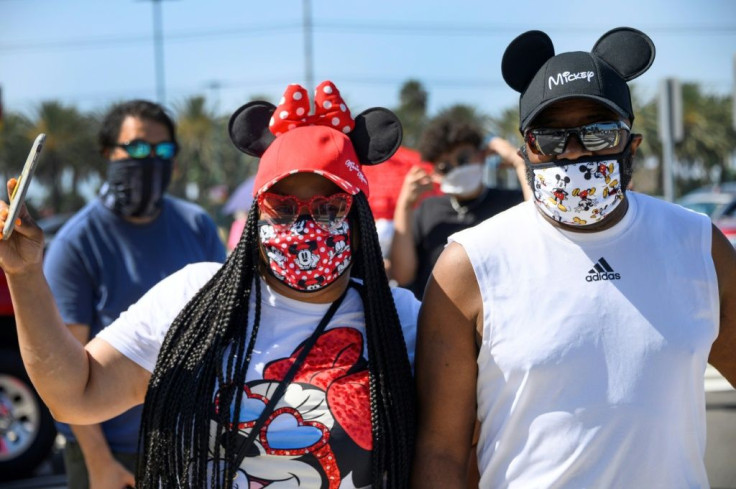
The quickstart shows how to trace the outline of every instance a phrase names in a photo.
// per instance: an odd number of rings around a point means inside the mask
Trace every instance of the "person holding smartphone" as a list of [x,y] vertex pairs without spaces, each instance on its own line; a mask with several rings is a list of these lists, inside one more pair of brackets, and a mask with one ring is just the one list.
[[[201,207],[166,194],[175,162],[178,146],[174,122],[160,105],[145,100],[132,100],[114,106],[104,117],[99,133],[101,152],[107,160],[107,177],[98,196],[72,217],[57,234],[46,253],[44,271],[64,323],[82,345],[92,339],[156,283],[190,263],[203,261],[224,262],[225,250],[213,221]],[[58,429],[66,439],[64,458],[69,488],[119,489],[128,485],[133,486],[142,408],[132,406],[129,410],[99,424],[86,425],[58,423]]]
[[[97,422],[143,403],[142,445],[136,483],[138,489],[185,487],[300,487],[313,489],[407,488],[413,447],[415,414],[412,371],[418,302],[409,290],[389,287],[368,196],[370,188],[362,167],[387,161],[399,146],[403,132],[397,117],[385,108],[371,108],[353,117],[333,83],[326,80],[316,88],[314,115],[305,88],[290,84],[279,106],[256,100],[243,106],[230,117],[229,133],[237,149],[260,158],[253,191],[254,199],[241,240],[223,264],[208,262],[192,264],[161,281],[83,348],[63,325],[40,270],[42,234],[25,212],[22,225],[7,242],[0,242],[0,265],[6,272],[17,319],[26,370],[55,417],[76,424]],[[0,226],[4,217],[5,205],[0,203]]]

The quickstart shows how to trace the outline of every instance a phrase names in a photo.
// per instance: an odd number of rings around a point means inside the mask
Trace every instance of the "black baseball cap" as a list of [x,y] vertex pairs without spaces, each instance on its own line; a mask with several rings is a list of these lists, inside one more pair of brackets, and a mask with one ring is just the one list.
[[510,87],[521,93],[519,104],[520,120],[520,131],[524,131],[539,113],[551,104],[565,99],[580,98],[590,99],[599,102],[632,122],[634,118],[628,82],[642,74],[651,66],[655,56],[655,46],[646,34],[628,27],[620,27],[607,32],[596,43],[590,53],[581,51],[554,54],[554,47],[548,35],[541,31],[529,31],[519,36],[509,44],[502,58],[502,72],[504,79]]

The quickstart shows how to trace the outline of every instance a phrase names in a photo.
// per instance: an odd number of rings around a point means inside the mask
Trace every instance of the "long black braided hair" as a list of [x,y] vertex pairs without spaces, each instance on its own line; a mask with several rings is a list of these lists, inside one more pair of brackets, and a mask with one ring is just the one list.
[[[146,393],[141,430],[141,449],[139,455],[136,487],[146,489],[178,487],[187,488],[230,488],[238,467],[236,433],[245,377],[259,328],[261,295],[259,278],[258,205],[254,202],[241,240],[222,267],[183,309],[173,323],[163,343]],[[365,312],[373,441],[371,486],[402,489],[408,486],[415,430],[415,406],[412,374],[398,316],[386,277],[372,213],[364,195],[360,193],[355,196],[350,218],[359,240],[350,276],[362,278],[363,286],[359,288]],[[250,296],[255,291],[254,318],[249,317]],[[215,436],[211,436],[210,426],[213,419],[217,424]],[[221,445],[213,450],[216,439]]]

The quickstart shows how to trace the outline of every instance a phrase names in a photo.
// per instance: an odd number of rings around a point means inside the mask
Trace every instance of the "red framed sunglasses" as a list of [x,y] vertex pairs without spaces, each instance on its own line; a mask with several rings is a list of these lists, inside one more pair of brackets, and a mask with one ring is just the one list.
[[268,192],[264,192],[258,196],[257,201],[264,220],[277,227],[291,227],[302,213],[302,209],[306,209],[316,224],[328,232],[332,232],[344,222],[352,206],[353,196],[347,193],[338,193],[328,196],[317,195],[303,201],[292,195],[281,195]]

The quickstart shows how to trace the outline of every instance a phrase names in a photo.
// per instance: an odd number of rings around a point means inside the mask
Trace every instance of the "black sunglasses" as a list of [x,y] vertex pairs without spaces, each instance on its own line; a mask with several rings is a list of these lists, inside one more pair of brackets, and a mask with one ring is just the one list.
[[472,159],[476,151],[470,150],[465,150],[456,155],[453,161],[442,161],[438,162],[434,165],[436,173],[441,175],[445,175],[449,173],[452,169],[468,164]]
[[163,159],[172,159],[178,151],[178,145],[172,141],[166,141],[154,144],[153,144],[141,139],[136,139],[125,144],[117,144],[114,146],[122,148],[133,158],[138,159],[142,159],[148,157],[153,153],[156,156]]
[[630,127],[622,121],[612,121],[610,122],[598,122],[574,128],[536,128],[527,130],[524,136],[525,141],[533,153],[543,156],[550,156],[562,154],[565,150],[570,135],[575,134],[577,138],[585,149],[589,151],[598,151],[616,148],[628,139],[630,132]]

